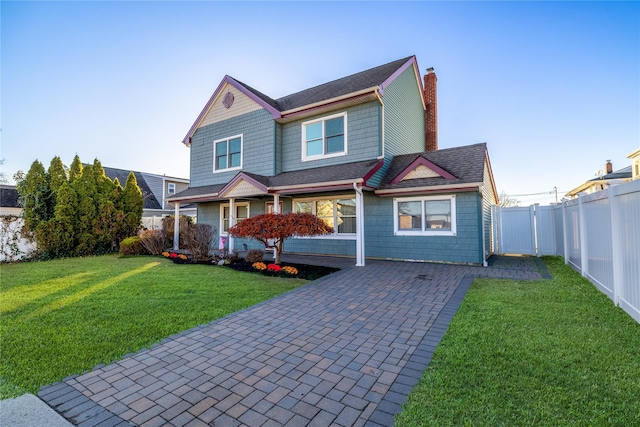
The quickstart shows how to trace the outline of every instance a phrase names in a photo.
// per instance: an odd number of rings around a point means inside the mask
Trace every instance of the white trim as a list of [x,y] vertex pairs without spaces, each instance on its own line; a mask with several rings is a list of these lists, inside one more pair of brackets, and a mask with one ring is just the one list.
[[468,183],[452,184],[432,186],[419,187],[415,187],[397,188],[391,189],[375,190],[375,195],[380,195],[402,193],[412,193],[424,191],[444,190],[461,189],[479,189],[483,184],[483,182],[475,182],[473,183]]
[[[224,208],[230,208],[231,203],[224,203],[219,206],[220,211],[219,220],[219,236],[228,236],[228,232],[224,231]],[[242,206],[246,206],[247,210],[247,218],[251,216],[250,209],[250,202],[235,202],[235,200],[233,204],[234,206],[234,210]],[[231,217],[229,219],[230,222],[229,227],[235,224],[231,224],[232,219],[236,220],[235,212],[230,212]]]
[[[348,152],[347,147],[347,111],[344,112],[322,117],[303,122],[301,125],[302,133],[301,148],[302,156],[301,161],[303,162],[336,157],[347,155]],[[325,152],[326,148],[325,131],[325,121],[343,116],[343,126],[344,144],[343,151],[329,154]],[[322,132],[323,154],[320,155],[306,156],[306,126],[322,122]]]
[[[243,134],[242,134],[232,136],[215,140],[213,142],[213,173],[218,173],[225,172],[242,169],[243,161],[243,151],[244,147]],[[240,138],[240,164],[239,166],[220,169],[216,169],[217,165],[216,154],[216,144],[220,142],[227,141],[227,164],[229,164],[229,141],[236,138]]]
[[294,239],[301,239],[322,240],[357,240],[356,233],[345,233],[335,234],[328,235],[306,236],[293,236]]
[[311,109],[317,107],[325,105],[334,104],[342,100],[347,100],[362,95],[373,92],[379,89],[379,86],[372,86],[372,87],[360,90],[355,92],[351,92],[344,95],[317,102],[281,112],[282,117],[289,115],[299,112]]
[[[168,195],[172,195],[176,193],[176,183],[172,182],[168,182],[167,185],[167,191]],[[171,190],[172,186],[173,188],[173,193]]]
[[[455,195],[446,195],[442,196],[426,196],[399,198],[393,198],[394,231],[394,235],[403,236],[456,236],[457,231],[456,216],[456,210]],[[450,230],[436,231],[438,229],[427,229],[425,222],[425,201],[434,201],[436,200],[449,200],[451,208],[451,226]],[[398,218],[398,203],[403,202],[415,202],[417,201],[421,202],[421,230],[403,230],[399,229]]]

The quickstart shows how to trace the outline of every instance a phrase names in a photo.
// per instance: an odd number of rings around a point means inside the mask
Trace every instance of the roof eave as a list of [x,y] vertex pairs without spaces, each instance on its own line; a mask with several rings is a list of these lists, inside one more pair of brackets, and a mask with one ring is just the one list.
[[464,183],[432,186],[412,187],[397,188],[383,189],[375,190],[375,194],[381,196],[409,195],[414,194],[434,193],[453,192],[471,191],[475,190],[479,191],[483,183],[481,182],[474,182],[470,183]]
[[374,93],[380,86],[373,86],[368,88],[346,94],[336,97],[325,100],[320,101],[284,111],[281,112],[281,116],[282,118],[300,114],[305,112],[311,110],[323,107],[327,105],[335,104],[344,101],[359,97],[370,93]]
[[352,188],[352,184],[361,184],[364,182],[364,178],[358,178],[354,179],[342,180],[334,181],[320,182],[305,184],[300,184],[284,186],[274,186],[269,188],[269,193],[286,194],[294,193],[300,191],[322,191],[328,189],[336,189],[339,187]]

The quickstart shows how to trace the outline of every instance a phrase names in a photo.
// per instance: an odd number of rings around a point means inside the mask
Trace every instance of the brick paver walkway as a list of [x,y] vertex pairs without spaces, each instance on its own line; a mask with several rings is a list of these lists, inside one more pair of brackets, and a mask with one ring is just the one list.
[[428,364],[433,353],[475,276],[540,279],[546,272],[534,258],[499,258],[488,268],[439,264],[368,261],[366,267],[351,267],[263,303],[171,337],[152,347],[107,366],[97,367],[90,372],[41,389],[39,397],[71,422],[80,426],[265,426],[391,426],[395,415]]

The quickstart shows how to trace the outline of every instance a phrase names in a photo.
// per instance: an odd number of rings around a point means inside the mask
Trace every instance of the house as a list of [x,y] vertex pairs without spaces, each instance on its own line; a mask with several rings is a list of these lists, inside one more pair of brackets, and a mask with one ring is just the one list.
[[632,180],[632,166],[628,166],[624,168],[614,171],[611,161],[607,160],[604,175],[600,170],[597,178],[589,180],[566,193],[566,198],[575,198],[582,194],[591,194],[605,189],[611,185],[621,184]]
[[632,180],[640,179],[640,147],[632,152],[627,156],[627,158],[631,159],[632,165]]
[[261,248],[258,242],[228,236],[228,227],[247,217],[268,212],[312,212],[335,228],[332,235],[287,239],[284,252],[355,257],[357,266],[365,265],[365,257],[387,259],[483,264],[490,254],[490,208],[498,199],[485,143],[438,150],[436,76],[430,68],[422,81],[415,55],[275,99],[229,76],[223,78],[182,142],[190,147],[190,187],[168,198],[177,208],[184,203],[196,203],[199,222],[213,225],[230,249]]
[[[165,175],[160,175],[136,171],[133,171],[138,185],[143,195],[144,202],[143,209],[143,222],[147,228],[158,228],[161,224],[160,218],[166,216],[174,214],[174,207],[171,203],[167,201],[167,198],[179,192],[187,189],[189,185],[189,180],[184,178],[169,177]],[[127,170],[108,167],[103,167],[106,176],[112,180],[118,179],[123,188],[126,183],[128,176],[131,171]],[[178,214],[195,217],[197,213],[195,205],[182,205]]]
[[19,202],[19,195],[17,190],[14,185],[10,185],[0,184],[0,216],[20,216],[22,212],[22,208]]

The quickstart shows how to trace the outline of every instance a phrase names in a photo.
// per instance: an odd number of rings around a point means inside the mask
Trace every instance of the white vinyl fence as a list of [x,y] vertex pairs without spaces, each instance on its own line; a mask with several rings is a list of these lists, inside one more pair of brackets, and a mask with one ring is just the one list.
[[536,205],[525,208],[507,208],[493,207],[493,233],[494,251],[499,254],[556,255],[564,257],[566,263],[572,266],[640,323],[640,179],[627,183],[610,187],[605,190],[551,206]]

